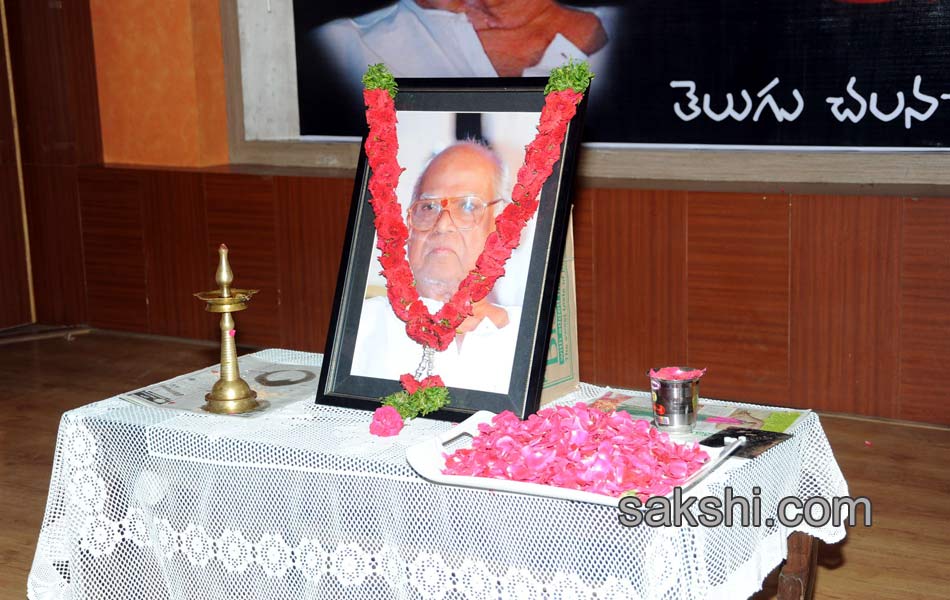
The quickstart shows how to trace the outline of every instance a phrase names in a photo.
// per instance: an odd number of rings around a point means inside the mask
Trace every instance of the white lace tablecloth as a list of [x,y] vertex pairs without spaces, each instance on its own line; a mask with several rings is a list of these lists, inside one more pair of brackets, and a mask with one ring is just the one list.
[[[139,406],[114,397],[64,414],[60,426],[46,511],[28,584],[28,596],[34,600],[94,598],[178,599],[401,598],[534,598],[661,599],[744,598],[760,589],[762,580],[785,557],[788,529],[782,527],[623,527],[616,508],[561,500],[435,485],[419,478],[405,461],[404,448],[451,426],[443,422],[415,419],[398,437],[380,438],[368,434],[369,412],[299,402],[252,418],[234,418]],[[721,498],[724,485],[751,499],[753,486],[761,487],[763,515],[773,514],[781,497],[846,496],[848,490],[816,415],[811,414],[793,429],[794,438],[733,469],[709,490]],[[274,362],[319,366],[320,355],[274,350],[255,355]],[[845,535],[842,527],[811,528],[804,524],[798,529],[833,544]],[[585,385],[565,401],[594,397],[602,390]]]

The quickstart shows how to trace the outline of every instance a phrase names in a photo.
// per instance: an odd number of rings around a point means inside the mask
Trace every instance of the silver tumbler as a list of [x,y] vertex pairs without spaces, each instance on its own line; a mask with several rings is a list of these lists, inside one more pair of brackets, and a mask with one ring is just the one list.
[[[651,386],[655,427],[660,430],[671,433],[687,433],[692,432],[696,422],[698,408],[699,388],[699,378],[683,380],[669,380],[651,376]],[[679,368],[685,371],[693,370],[686,367]]]

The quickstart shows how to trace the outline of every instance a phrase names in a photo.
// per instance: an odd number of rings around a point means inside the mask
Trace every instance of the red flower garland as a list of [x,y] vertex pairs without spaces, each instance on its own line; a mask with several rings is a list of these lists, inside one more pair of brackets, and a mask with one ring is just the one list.
[[417,390],[430,388],[431,387],[446,387],[440,376],[436,375],[433,375],[426,377],[420,381],[416,380],[413,376],[414,375],[406,373],[400,377],[400,382],[408,394],[414,394]]
[[518,172],[511,203],[495,218],[496,229],[489,236],[474,268],[461,283],[452,298],[434,315],[430,313],[418,294],[406,255],[408,232],[395,191],[402,169],[397,160],[396,113],[392,96],[386,89],[365,89],[364,96],[369,133],[364,146],[371,171],[369,187],[375,220],[382,273],[386,280],[388,297],[396,315],[405,322],[407,335],[418,343],[441,351],[447,348],[456,335],[456,329],[472,312],[473,304],[486,297],[499,277],[505,274],[505,265],[513,249],[519,245],[521,233],[538,208],[540,191],[560,156],[561,144],[583,94],[570,89],[548,92],[541,114],[536,136],[526,149],[525,162]]

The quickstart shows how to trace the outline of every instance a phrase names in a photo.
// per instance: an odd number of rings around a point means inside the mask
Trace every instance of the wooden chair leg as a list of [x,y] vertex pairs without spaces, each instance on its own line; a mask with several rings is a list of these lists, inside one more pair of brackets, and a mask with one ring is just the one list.
[[799,532],[795,532],[787,539],[788,557],[780,572],[777,593],[777,600],[809,600],[813,599],[815,577],[817,570],[817,558],[820,541],[809,535]]

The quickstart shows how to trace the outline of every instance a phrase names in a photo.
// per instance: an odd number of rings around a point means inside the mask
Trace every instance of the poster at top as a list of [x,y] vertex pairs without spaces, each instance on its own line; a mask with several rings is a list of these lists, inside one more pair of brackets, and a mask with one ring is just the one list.
[[385,62],[397,77],[485,77],[503,75],[546,76],[548,70],[570,58],[588,59],[597,75],[592,85],[585,135],[586,143],[632,146],[674,146],[781,147],[946,150],[950,143],[950,0],[687,0],[559,3],[552,0],[425,0],[324,2],[296,0],[294,4],[301,134],[305,136],[360,138],[364,132],[360,78],[368,63]]

